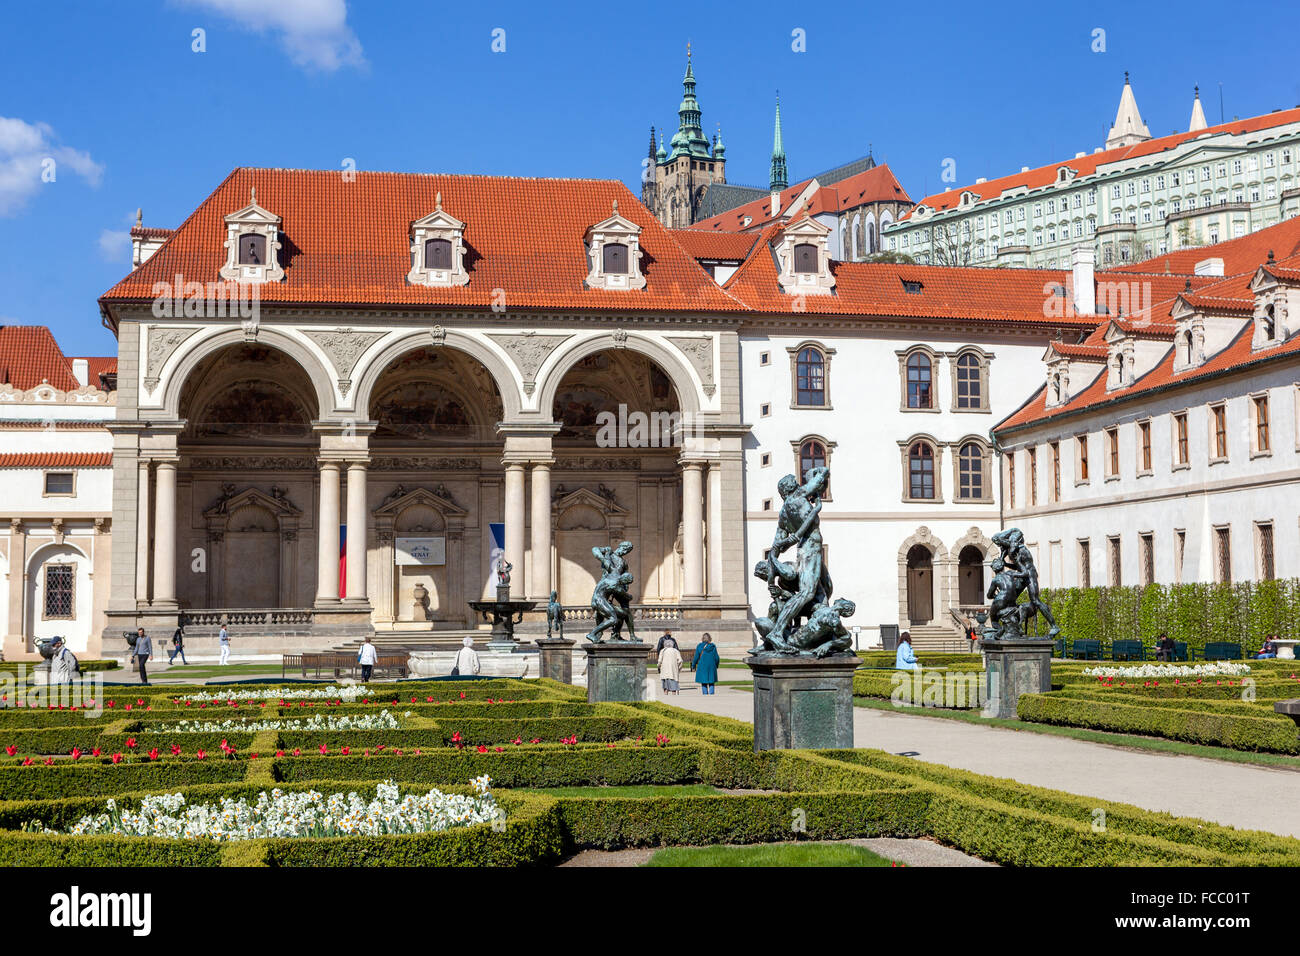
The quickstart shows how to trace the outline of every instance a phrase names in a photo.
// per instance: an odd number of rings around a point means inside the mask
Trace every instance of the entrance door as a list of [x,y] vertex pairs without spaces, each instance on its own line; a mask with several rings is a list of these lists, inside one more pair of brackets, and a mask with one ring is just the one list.
[[959,604],[964,607],[981,606],[985,601],[983,562],[984,554],[975,545],[967,545],[959,554]]
[[908,554],[907,594],[908,600],[908,618],[912,625],[929,623],[933,616],[933,567],[931,551],[922,545],[915,545]]

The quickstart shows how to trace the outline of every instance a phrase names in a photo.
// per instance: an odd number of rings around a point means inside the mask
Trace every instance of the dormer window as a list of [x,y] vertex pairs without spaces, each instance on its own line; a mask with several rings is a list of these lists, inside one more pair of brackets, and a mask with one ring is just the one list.
[[921,294],[923,287],[921,281],[909,280],[902,280],[902,284],[905,292],[909,294]]
[[818,271],[818,259],[816,246],[810,243],[800,243],[794,247],[794,272],[802,274],[812,274]]
[[257,204],[255,188],[250,188],[250,202],[244,208],[225,216],[227,260],[219,273],[223,279],[252,283],[279,281],[284,279],[284,271],[279,262],[281,217]]
[[611,217],[587,229],[586,240],[590,270],[585,283],[589,288],[612,290],[638,290],[645,287],[646,280],[640,271],[641,252],[639,246],[641,227],[618,214],[618,201],[613,200]]
[[1195,348],[1193,332],[1189,329],[1182,333],[1180,340],[1180,354],[1183,364],[1190,367],[1194,362]]
[[785,227],[772,250],[779,269],[778,280],[783,291],[790,295],[813,294],[833,294],[835,279],[830,267],[830,256],[828,246],[831,229],[805,214]]
[[411,250],[411,266],[407,279],[409,283],[435,287],[447,287],[465,285],[470,281],[464,266],[465,250],[464,236],[465,224],[443,209],[441,192],[436,192],[434,212],[412,223],[410,227]]

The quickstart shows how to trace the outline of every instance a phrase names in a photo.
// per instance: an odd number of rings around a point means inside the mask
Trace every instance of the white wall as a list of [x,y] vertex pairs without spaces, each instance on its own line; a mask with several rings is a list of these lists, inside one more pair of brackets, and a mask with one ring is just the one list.
[[[78,548],[65,544],[44,546],[35,552],[28,563],[27,634],[36,640],[58,635],[63,636],[68,646],[74,653],[85,652],[92,625],[92,590],[90,574],[91,562]],[[75,617],[71,619],[43,620],[45,569],[52,563],[75,565]]]
[[[1142,584],[1140,534],[1153,535],[1156,582],[1171,583],[1179,579],[1175,566],[1175,531],[1184,530],[1186,537],[1181,581],[1214,581],[1217,568],[1212,539],[1215,526],[1230,527],[1232,580],[1251,580],[1257,578],[1256,522],[1272,522],[1276,577],[1300,576],[1300,426],[1297,421],[1300,361],[1286,367],[1153,396],[1129,406],[1059,421],[1004,440],[1004,448],[1016,451],[1016,508],[1007,512],[1007,523],[1018,525],[1046,556],[1049,541],[1061,541],[1059,567],[1047,568],[1044,579],[1052,586],[1077,586],[1081,583],[1078,540],[1091,540],[1091,585],[1109,584],[1108,537],[1120,536],[1122,584]],[[1251,395],[1265,391],[1269,394],[1271,454],[1253,454]],[[1210,464],[1210,402],[1227,401],[1228,461]],[[1190,467],[1174,468],[1174,413],[1187,412]],[[1139,476],[1138,422],[1149,420],[1152,432],[1152,474]],[[1038,447],[1039,469],[1038,507],[1029,507],[1025,450],[1031,443]],[[1119,432],[1120,470],[1117,478],[1106,477],[1107,448],[1105,430],[1115,426]],[[1061,501],[1051,502],[1050,441],[1061,442]],[[1076,484],[1079,434],[1088,434],[1090,481]]]
[[[830,450],[831,497],[822,511],[822,528],[836,595],[856,600],[859,609],[850,623],[864,627],[864,637],[880,625],[899,623],[899,548],[922,527],[956,560],[955,546],[974,525],[989,537],[998,530],[996,456],[988,476],[995,497],[992,504],[954,504],[954,449],[944,448],[937,464],[943,502],[904,502],[901,442],[921,433],[947,443],[975,435],[987,442],[989,428],[1022,404],[1032,383],[1042,376],[1041,356],[1047,341],[1044,336],[993,334],[955,328],[952,333],[883,330],[877,334],[741,335],[742,419],[752,427],[746,448],[747,557],[750,570],[770,545],[780,502],[775,483],[798,468],[791,442],[813,434],[835,444]],[[919,344],[945,354],[973,344],[992,354],[989,377],[990,407],[986,412],[953,412],[951,359],[941,355],[934,371],[938,412],[902,411],[898,351]],[[788,349],[812,340],[834,350],[828,375],[831,410],[792,409],[792,372]],[[768,597],[760,582],[750,577],[751,608],[765,616]],[[944,604],[936,599],[934,623],[948,624]],[[762,352],[770,353],[770,365],[759,364]],[[764,499],[772,499],[772,512],[763,512]],[[761,464],[763,453],[772,454],[769,467]],[[771,404],[768,417],[761,414],[763,403]]]

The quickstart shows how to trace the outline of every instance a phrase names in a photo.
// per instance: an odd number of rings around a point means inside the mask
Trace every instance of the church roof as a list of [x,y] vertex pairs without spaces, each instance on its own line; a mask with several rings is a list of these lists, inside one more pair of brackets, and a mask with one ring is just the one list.
[[821,212],[838,212],[873,202],[891,202],[910,203],[910,199],[888,165],[874,165],[830,186],[815,177],[799,182],[780,191],[779,208],[776,217],[772,214],[770,193],[762,190],[748,202],[696,222],[691,228],[697,230],[730,231],[758,230],[789,213],[791,205],[815,180],[820,187],[809,202],[809,211],[815,215]]
[[[722,290],[625,186],[618,181],[360,172],[350,181],[337,171],[237,168],[206,198],[156,254],[103,295],[101,305],[154,301],[153,285],[183,275],[186,281],[214,282],[226,260],[224,216],[246,204],[251,187],[256,187],[258,203],[282,217],[284,281],[260,284],[257,291],[263,303],[307,303],[383,307],[447,306],[487,310],[503,295],[507,309],[550,309],[640,311],[686,310],[741,311],[744,307]],[[444,209],[465,223],[466,268],[471,280],[464,286],[434,287],[410,284],[410,223],[432,212],[440,191]],[[645,289],[631,292],[586,288],[590,266],[584,236],[589,227],[608,218],[616,199],[621,214],[641,228],[642,271],[647,281]]]

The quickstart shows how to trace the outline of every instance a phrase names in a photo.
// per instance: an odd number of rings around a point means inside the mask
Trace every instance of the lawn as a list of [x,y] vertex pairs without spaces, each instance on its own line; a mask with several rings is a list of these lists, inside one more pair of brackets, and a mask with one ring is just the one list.
[[654,867],[892,867],[892,862],[862,847],[848,844],[824,843],[789,843],[766,846],[727,846],[668,848],[657,851],[643,866]]

